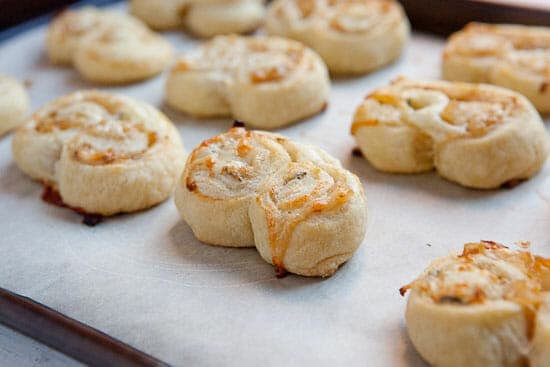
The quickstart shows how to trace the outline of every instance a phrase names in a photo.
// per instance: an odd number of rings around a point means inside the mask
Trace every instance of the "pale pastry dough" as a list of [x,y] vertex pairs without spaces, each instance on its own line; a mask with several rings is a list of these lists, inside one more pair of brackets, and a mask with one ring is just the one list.
[[340,265],[349,259],[364,239],[366,228],[366,199],[358,178],[343,168],[337,160],[319,148],[294,142],[276,134],[233,128],[228,132],[207,140],[194,150],[189,157],[181,179],[176,189],[175,201],[182,217],[189,225],[198,239],[209,244],[236,247],[246,247],[255,246],[266,261],[275,265],[279,273],[287,271],[308,276],[328,276],[334,273]]
[[283,126],[317,113],[325,107],[330,87],[330,83],[325,65],[316,53],[297,42],[276,37],[242,37],[233,35],[216,37],[180,59],[173,68],[166,83],[166,97],[169,105],[188,114],[201,117],[218,116],[231,116],[248,124],[253,127],[272,129]]
[[72,9],[64,11],[54,18],[48,27],[46,42],[48,55],[51,61],[58,64],[72,64],[77,49],[80,45],[83,38],[90,33],[95,31],[105,26],[112,25],[134,26],[138,27],[143,25],[141,22],[130,16],[123,14],[94,7],[84,7],[76,9]]
[[163,30],[176,28],[182,25],[195,35],[203,37],[211,37],[215,35],[235,33],[244,33],[253,31],[259,26],[265,14],[264,0],[134,0],[130,0],[130,9],[131,13],[141,19],[153,28]]
[[367,215],[365,198],[362,187],[357,177],[341,167],[333,165],[319,165],[308,162],[300,163],[293,162],[285,165],[275,174],[268,177],[259,188],[257,196],[250,206],[250,215],[256,246],[263,259],[279,268],[297,274],[308,276],[330,276],[353,255],[365,236]]
[[380,88],[367,96],[355,113],[352,132],[365,158],[379,170],[398,173],[411,173],[427,171],[435,168],[442,177],[467,187],[487,189],[496,188],[509,181],[529,178],[539,171],[547,157],[550,145],[550,140],[539,115],[529,101],[519,94],[509,90],[493,86],[433,81],[416,81],[400,78],[388,87]]
[[450,37],[443,54],[443,77],[448,80],[490,83],[516,90],[527,97],[541,113],[550,113],[550,28],[514,25],[495,25],[476,23],[470,23],[462,30],[454,34]]
[[84,7],[77,10],[71,10],[65,11],[53,19],[47,30],[46,44],[48,56],[51,62],[58,64],[71,64],[76,50],[83,36],[96,28],[101,24],[109,22],[117,23],[115,17],[120,19],[123,22],[127,19],[123,16],[119,16],[111,12],[106,12],[94,7]]
[[66,205],[88,214],[110,215],[122,212],[131,212],[151,207],[169,197],[183,168],[185,157],[185,152],[178,133],[172,123],[161,113],[150,105],[121,96],[99,91],[79,91],[54,100],[35,112],[29,122],[19,128],[14,135],[12,145],[14,159],[20,169],[31,177],[57,190]]
[[129,0],[129,10],[132,15],[140,19],[154,29],[163,30],[176,28],[182,25],[183,21],[183,17],[188,9],[189,0]]
[[158,35],[153,33],[144,26],[124,25],[107,25],[96,31],[92,32],[84,38],[75,55],[74,62],[76,69],[87,79],[94,82],[109,84],[127,83],[142,80],[158,74],[168,67],[173,57],[172,47],[168,42]]
[[403,48],[409,37],[410,29],[408,20],[402,8],[398,2],[393,0],[275,0],[269,8],[265,23],[267,33],[295,39],[311,47],[318,52],[332,73],[353,74],[370,72],[395,60],[401,53]]
[[[441,367],[527,367],[533,329],[538,310],[544,302],[550,275],[550,260],[535,256],[525,251],[513,251],[499,244],[489,241],[465,244],[462,254],[456,254],[435,260],[416,281],[401,289],[402,294],[410,290],[406,314],[408,334],[420,355],[431,365]],[[550,345],[544,340],[546,350]],[[534,364],[538,367],[546,364]]]
[[22,123],[27,112],[29,103],[27,92],[24,86],[16,80],[5,75],[0,75],[0,136],[1,136]]
[[133,82],[154,76],[164,70],[172,60],[173,54],[171,45],[162,38],[149,30],[141,21],[128,15],[91,7],[86,7],[79,9],[66,11],[54,19],[48,28],[47,45],[48,53],[52,62],[63,64],[73,64],[82,75],[91,81],[109,84]]
[[273,174],[284,164],[291,161],[291,157],[281,143],[285,139],[280,136],[264,132],[248,131],[242,128],[232,128],[226,133],[214,137],[203,142],[190,154],[180,181],[176,188],[175,201],[181,215],[199,240],[210,244],[235,247],[254,247],[254,238],[248,214],[249,205],[255,195],[257,188],[266,177]]
[[[538,311],[534,327],[534,335],[531,348],[529,353],[530,367],[545,367],[550,366],[550,292],[546,292],[544,296],[543,302]],[[550,284],[546,284],[545,289],[550,289]]]

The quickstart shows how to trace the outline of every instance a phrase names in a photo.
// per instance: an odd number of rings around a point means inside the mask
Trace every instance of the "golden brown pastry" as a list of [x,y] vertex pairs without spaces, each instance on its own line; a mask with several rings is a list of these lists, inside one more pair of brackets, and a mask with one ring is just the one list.
[[114,84],[134,82],[154,76],[164,70],[172,60],[173,54],[171,45],[162,38],[148,29],[141,21],[128,15],[91,7],[86,7],[78,9],[65,11],[55,18],[48,28],[47,45],[48,54],[52,62],[60,64],[72,64],[87,79],[94,82],[106,84]]
[[264,0],[144,0],[130,0],[130,12],[145,22],[154,29],[165,30],[183,26],[195,35],[202,37],[211,37],[217,35],[236,33],[245,33],[253,31],[259,26],[264,16],[265,11]]
[[343,168],[337,160],[318,148],[294,142],[276,134],[233,128],[227,132],[205,141],[191,153],[180,181],[176,189],[175,201],[182,217],[189,225],[198,239],[209,244],[236,247],[255,246],[265,260],[275,265],[279,274],[287,271],[308,276],[328,276],[334,273],[340,265],[349,259],[364,239],[366,228],[366,200],[358,178]]
[[326,106],[330,85],[326,67],[318,55],[298,42],[276,37],[244,37],[232,35],[215,37],[180,59],[173,68],[166,83],[166,97],[169,105],[188,114],[201,117],[224,116],[232,116],[236,119],[247,122],[250,126],[266,129],[275,129],[318,113]]
[[401,53],[403,48],[409,37],[410,29],[408,20],[402,8],[398,2],[393,0],[275,0],[270,6],[266,20],[266,29],[268,34],[291,38],[299,41],[313,48],[323,59],[332,73],[351,74],[365,73],[379,68],[395,60]]
[[539,171],[547,158],[550,141],[540,117],[529,101],[518,93],[494,86],[434,81],[417,81],[400,78],[387,87],[379,88],[365,98],[356,111],[352,127],[352,132],[364,156],[373,166],[382,171],[400,173],[412,173],[428,171],[435,168],[440,175],[449,180],[467,187],[487,189],[496,188],[509,181],[529,178]]
[[402,294],[410,290],[406,314],[408,334],[417,350],[425,360],[433,366],[446,367],[528,367],[529,355],[533,345],[533,334],[537,320],[534,355],[537,362],[531,365],[542,366],[541,349],[550,347],[540,328],[542,315],[548,307],[546,303],[550,276],[550,260],[535,256],[526,251],[514,251],[492,241],[465,244],[463,253],[449,255],[433,262],[417,280],[401,289]]
[[505,87],[519,92],[527,97],[541,113],[550,113],[550,28],[514,25],[494,25],[478,23],[470,23],[462,30],[452,35],[449,39],[443,55],[443,77],[448,80],[481,83],[489,83]]
[[27,93],[24,86],[16,80],[8,76],[0,74],[0,137],[23,122],[28,109],[29,101]]
[[63,204],[87,214],[111,215],[122,212],[130,212],[146,209],[161,202],[170,196],[183,167],[185,154],[178,132],[170,121],[152,106],[126,97],[99,91],[78,91],[50,102],[34,113],[30,120],[16,131],[12,140],[13,156],[20,169],[34,179],[38,180],[59,193]]

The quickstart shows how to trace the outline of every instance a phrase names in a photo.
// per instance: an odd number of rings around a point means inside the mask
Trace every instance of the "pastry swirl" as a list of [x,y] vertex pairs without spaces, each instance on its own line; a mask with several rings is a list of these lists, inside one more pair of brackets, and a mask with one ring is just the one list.
[[350,258],[364,238],[366,227],[366,200],[358,178],[342,168],[339,162],[319,148],[294,142],[276,134],[232,128],[228,132],[205,141],[190,154],[176,191],[175,201],[182,217],[198,239],[209,244],[236,247],[246,247],[255,246],[266,261],[275,265],[279,272],[285,271],[308,276],[328,276],[335,272],[339,266]]
[[414,81],[400,78],[388,87],[381,88],[368,95],[356,111],[351,130],[364,156],[378,169],[389,172],[408,173],[428,171],[435,168],[441,176],[467,187],[480,188],[495,188],[511,180],[527,179],[540,170],[548,155],[549,139],[541,119],[535,109],[523,96],[511,91],[492,86],[430,81]]
[[130,5],[130,10],[133,15],[139,18],[155,29],[163,30],[172,29],[183,26],[195,35],[202,37],[211,37],[216,35],[236,33],[244,33],[251,32],[259,26],[265,13],[264,0],[137,0],[131,0]]
[[241,37],[232,35],[216,37],[180,59],[173,68],[166,83],[166,99],[171,106],[186,113],[200,117],[217,116],[232,116],[239,120],[245,121],[252,126],[270,129],[280,127],[317,113],[325,107],[330,85],[325,65],[315,53],[297,42],[275,37]]
[[257,248],[263,258],[277,267],[293,273],[309,276],[331,276],[340,265],[349,259],[361,243],[366,231],[366,203],[362,189],[357,177],[338,166],[328,165],[316,165],[309,162],[299,163],[293,162],[287,164],[273,175],[267,178],[258,190],[257,196],[250,207],[250,216]]
[[29,102],[27,93],[24,86],[16,80],[8,76],[0,74],[0,136],[1,136],[16,127],[24,121],[25,114],[27,114]]
[[122,212],[132,212],[150,207],[164,200],[171,194],[184,163],[185,153],[177,131],[170,121],[156,109],[146,103],[135,101],[129,98],[98,91],[80,91],[62,97],[49,103],[34,113],[30,121],[16,131],[12,144],[14,158],[20,169],[31,177],[57,190],[65,204],[89,214],[111,215]]
[[52,62],[60,64],[73,64],[84,77],[93,82],[111,84],[135,82],[156,75],[166,68],[172,59],[172,49],[169,43],[148,29],[142,22],[130,16],[91,7],[87,7],[75,10],[67,10],[53,20],[48,29],[47,44],[48,54]]
[[550,260],[535,256],[525,251],[513,251],[492,241],[465,244],[463,253],[450,255],[437,260],[430,265],[417,280],[401,289],[402,294],[410,290],[406,313],[408,332],[413,343],[424,359],[432,365],[445,367],[464,366],[526,366],[538,312],[545,303],[550,277]]
[[266,177],[272,174],[285,163],[291,161],[291,157],[281,143],[286,139],[274,134],[255,131],[247,131],[242,128],[232,128],[226,133],[216,136],[201,143],[189,156],[181,179],[176,189],[175,202],[183,218],[189,225],[199,240],[211,244],[235,247],[254,247],[254,238],[248,215],[248,208],[257,188]]
[[318,52],[326,63],[330,71],[334,73],[365,73],[371,71],[391,62],[399,56],[403,47],[409,36],[409,24],[405,14],[398,2],[391,0],[275,0],[270,7],[266,20],[266,29],[269,34],[292,38],[304,43]]
[[482,83],[489,83],[515,90],[526,96],[542,114],[550,112],[550,50],[550,28],[513,25],[494,25],[478,23],[470,23],[462,30],[452,35],[445,48],[443,55],[443,77],[449,80]]

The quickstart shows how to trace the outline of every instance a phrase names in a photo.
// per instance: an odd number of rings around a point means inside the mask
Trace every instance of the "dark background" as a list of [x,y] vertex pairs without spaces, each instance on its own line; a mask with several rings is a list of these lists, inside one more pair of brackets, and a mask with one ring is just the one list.
[[[550,0],[544,9],[524,8],[507,5],[495,5],[473,0],[400,0],[404,6],[411,21],[415,28],[442,34],[446,34],[459,29],[469,21],[480,21],[498,23],[516,23],[532,25],[541,25],[550,26]],[[77,0],[0,0],[0,31],[43,14],[58,11]],[[102,3],[115,2],[112,0],[101,0],[88,2],[92,3]]]
[[18,24],[24,21],[55,10],[61,9],[69,4],[78,1],[76,0],[0,0],[0,31]]

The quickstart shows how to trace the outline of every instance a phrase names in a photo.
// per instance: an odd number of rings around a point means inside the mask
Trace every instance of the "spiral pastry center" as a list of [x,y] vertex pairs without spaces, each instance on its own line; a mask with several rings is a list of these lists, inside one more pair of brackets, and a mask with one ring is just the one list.
[[68,143],[72,152],[73,158],[84,164],[93,165],[111,164],[118,162],[140,158],[157,143],[160,133],[149,129],[118,101],[109,101],[89,93],[79,101],[69,100],[61,101],[57,106],[35,114],[34,119],[36,123],[34,128],[36,132],[44,134],[55,133],[59,135],[60,139]]
[[528,252],[513,252],[501,245],[491,241],[466,244],[462,254],[446,258],[439,262],[422,277],[403,289],[413,288],[431,299],[436,303],[473,304],[482,304],[490,301],[507,300],[520,304],[530,310],[535,311],[540,306],[543,289],[544,279],[550,275],[550,260],[535,256]]
[[270,189],[259,195],[256,200],[261,207],[265,208],[273,265],[284,268],[284,258],[294,230],[297,225],[319,212],[331,211],[347,202],[352,192],[347,183],[344,176],[338,173],[335,168],[331,167],[322,168],[316,167],[309,163],[289,163],[287,167],[278,172],[271,182]]
[[461,136],[470,137],[476,137],[485,135],[493,128],[503,123],[519,111],[517,97],[510,95],[491,95],[475,88],[453,89],[442,86],[432,86],[408,84],[403,86],[396,85],[376,92],[368,96],[362,106],[358,109],[355,120],[352,126],[352,134],[356,133],[359,128],[367,126],[375,126],[379,124],[392,125],[399,125],[403,123],[417,127],[438,140],[444,140]]
[[212,71],[218,71],[226,74],[231,77],[245,77],[253,84],[257,84],[283,81],[296,71],[304,61],[304,52],[303,48],[292,45],[275,40],[267,40],[260,38],[245,39],[228,36],[226,37],[219,37],[209,42],[195,53],[180,59],[173,70],[177,72],[183,72],[191,70]]

